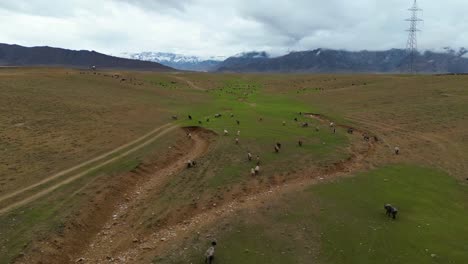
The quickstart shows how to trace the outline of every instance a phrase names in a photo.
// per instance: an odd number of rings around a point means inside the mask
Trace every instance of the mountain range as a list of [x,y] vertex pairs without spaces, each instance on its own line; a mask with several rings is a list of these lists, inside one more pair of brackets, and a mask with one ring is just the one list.
[[[322,49],[294,52],[281,56],[274,57],[265,52],[248,52],[235,55],[226,59],[219,57],[202,58],[194,56],[186,56],[178,54],[155,52],[129,53],[121,54],[124,58],[107,55],[93,51],[82,50],[78,51],[48,47],[25,47],[17,45],[0,44],[0,66],[55,66],[88,68],[92,66],[99,68],[110,68],[161,71],[170,71],[175,69],[197,71],[232,72],[283,72],[336,73],[400,73],[408,71],[410,58],[405,50],[399,49],[393,49],[381,51],[354,51]],[[468,50],[461,48],[457,51],[446,47],[444,52],[427,51],[414,54],[414,68],[421,73],[468,73],[468,60],[465,56]]]
[[205,58],[194,56],[188,56],[179,54],[159,52],[142,52],[140,53],[123,53],[118,56],[122,56],[121,57],[139,60],[146,61],[156,62],[173,68],[181,70],[194,71],[212,71],[216,69],[219,63],[221,63],[226,57],[211,57]]
[[60,66],[69,67],[88,68],[95,65],[97,68],[120,69],[150,70],[153,71],[168,71],[175,70],[167,66],[162,65],[158,63],[115,57],[92,51],[81,50],[77,51],[65,49],[48,47],[25,47],[17,45],[0,44],[0,66]]
[[[383,51],[352,51],[325,49],[317,49],[315,50],[294,52],[278,57],[271,57],[264,52],[253,52],[231,57],[219,64],[216,71],[223,72],[300,72],[323,73],[392,73],[407,72],[409,67],[410,58],[405,50],[399,49],[394,49]],[[444,53],[428,51],[421,53],[416,53],[414,57],[414,69],[419,72],[424,73],[463,73],[468,72],[468,59],[464,57],[466,50],[462,47],[459,52],[449,49]]]

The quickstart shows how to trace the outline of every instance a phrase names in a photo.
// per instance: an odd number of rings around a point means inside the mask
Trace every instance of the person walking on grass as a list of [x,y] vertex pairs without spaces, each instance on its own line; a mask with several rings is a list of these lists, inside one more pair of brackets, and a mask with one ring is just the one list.
[[217,243],[214,240],[212,243],[211,241],[211,246],[208,248],[205,254],[205,264],[210,264],[214,263],[214,257],[215,247]]

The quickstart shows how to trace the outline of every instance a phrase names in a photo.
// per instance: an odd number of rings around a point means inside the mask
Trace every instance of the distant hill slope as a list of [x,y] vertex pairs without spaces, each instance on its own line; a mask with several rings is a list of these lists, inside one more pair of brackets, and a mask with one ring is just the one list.
[[156,62],[176,69],[194,71],[210,71],[215,70],[220,63],[226,58],[224,57],[215,57],[203,58],[195,56],[188,56],[180,54],[169,53],[159,52],[143,52],[139,53],[123,53],[118,55],[124,58],[137,59],[137,60],[148,61]]
[[110,56],[93,51],[88,51],[82,50],[78,51],[49,47],[25,47],[17,45],[0,44],[0,66],[54,66],[77,67],[83,67],[87,68],[95,65],[98,68],[108,68],[131,69],[146,70],[169,71],[175,69],[153,62],[141,61],[137,60],[121,58]]
[[[263,52],[254,52],[228,58],[218,66],[217,71],[240,72],[305,72],[328,73],[336,73],[340,72],[347,73],[371,72],[380,73],[395,73],[408,71],[408,56],[405,50],[395,49],[383,51],[357,51],[359,52],[325,49],[317,49],[309,51],[293,52],[283,56],[271,58]],[[468,72],[468,59],[463,57],[464,53],[457,53],[453,52],[441,53],[427,51],[417,55],[415,62],[416,68],[418,72],[432,73],[463,73]]]

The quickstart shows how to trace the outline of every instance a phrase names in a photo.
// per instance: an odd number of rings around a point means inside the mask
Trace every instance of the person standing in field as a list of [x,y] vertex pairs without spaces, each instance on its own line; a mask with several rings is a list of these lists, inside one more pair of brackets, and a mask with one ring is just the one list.
[[207,250],[205,254],[205,264],[210,264],[214,263],[214,255],[216,243],[214,240],[211,244],[211,245]]

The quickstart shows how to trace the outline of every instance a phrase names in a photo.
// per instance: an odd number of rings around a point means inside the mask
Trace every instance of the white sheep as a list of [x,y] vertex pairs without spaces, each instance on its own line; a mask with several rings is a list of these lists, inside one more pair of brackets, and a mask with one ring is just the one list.
[[250,172],[251,176],[255,176],[256,174],[256,170],[255,172],[254,168],[251,168]]
[[256,175],[258,175],[260,172],[260,168],[258,164],[255,168],[255,170],[254,170]]
[[226,137],[229,133],[228,132],[228,130],[224,129],[224,134]]

